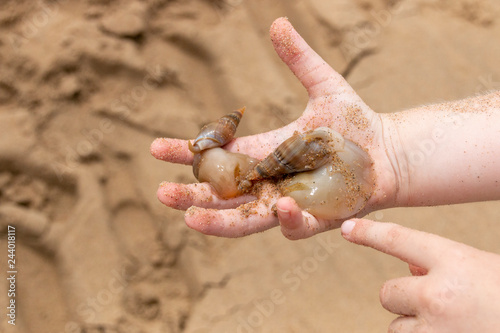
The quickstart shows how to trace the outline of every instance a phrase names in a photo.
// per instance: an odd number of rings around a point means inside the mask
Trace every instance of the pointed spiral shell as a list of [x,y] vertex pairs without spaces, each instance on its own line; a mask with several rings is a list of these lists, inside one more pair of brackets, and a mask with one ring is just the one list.
[[207,149],[217,147],[223,146],[232,140],[241,119],[245,111],[245,107],[237,110],[222,117],[218,120],[205,125],[200,131],[193,143],[189,142],[189,150],[195,154]]
[[283,142],[269,155],[256,166],[245,179],[251,181],[280,176],[292,173],[314,170],[328,163],[331,159],[333,152],[342,150],[344,146],[344,140],[340,134],[326,127],[321,127],[314,130],[308,131],[302,134],[297,133]]

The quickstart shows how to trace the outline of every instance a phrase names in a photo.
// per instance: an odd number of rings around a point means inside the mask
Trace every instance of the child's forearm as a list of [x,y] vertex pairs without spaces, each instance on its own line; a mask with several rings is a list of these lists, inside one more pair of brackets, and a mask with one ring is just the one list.
[[500,91],[459,101],[420,107],[407,111],[384,115],[385,132],[395,151],[395,155],[392,159],[392,164],[398,177],[397,182],[396,206],[414,206],[447,204],[500,199]]

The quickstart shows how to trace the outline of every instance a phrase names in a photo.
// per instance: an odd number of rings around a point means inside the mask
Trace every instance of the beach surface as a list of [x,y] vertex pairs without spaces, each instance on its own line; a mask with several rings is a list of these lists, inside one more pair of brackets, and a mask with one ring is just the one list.
[[[300,116],[307,103],[307,92],[274,52],[269,36],[269,27],[276,18],[286,16],[302,36],[334,69],[341,73],[372,109],[382,113],[396,112],[420,105],[464,98],[500,88],[500,2],[493,0],[428,0],[406,1],[372,0],[256,0],[195,0],[175,1],[61,0],[23,1],[6,0],[0,4],[0,275],[0,331],[21,333],[128,332],[384,332],[396,316],[384,310],[379,303],[379,290],[385,280],[410,275],[406,264],[394,258],[344,241],[337,229],[299,242],[285,239],[278,228],[236,240],[206,236],[186,227],[182,212],[165,207],[155,197],[161,181],[194,182],[191,167],[154,160],[149,151],[150,143],[157,137],[193,138],[202,125],[244,105],[247,109],[236,136],[256,134],[283,126]],[[402,224],[500,254],[499,202],[487,202],[435,207],[389,209],[369,214],[371,219]],[[8,234],[8,226],[15,226],[15,266],[9,269]],[[8,270],[15,271],[15,297],[8,296],[12,285],[5,277]],[[14,326],[8,323],[10,302],[15,299]],[[432,146],[422,145],[425,158],[434,158]]]

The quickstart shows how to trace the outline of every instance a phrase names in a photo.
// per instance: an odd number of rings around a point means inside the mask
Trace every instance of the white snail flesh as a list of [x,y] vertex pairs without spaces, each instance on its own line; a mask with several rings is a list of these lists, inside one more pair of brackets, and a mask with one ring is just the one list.
[[194,173],[197,179],[201,182],[207,182],[211,184],[219,196],[225,199],[233,198],[244,193],[240,185],[241,182],[245,182],[244,176],[258,164],[259,160],[255,159],[243,154],[229,152],[221,148],[212,148],[206,150],[199,154],[195,154],[195,160],[193,166]]
[[332,162],[312,171],[298,173],[282,181],[279,186],[281,193],[294,199],[300,207],[318,218],[329,219],[344,219],[354,215],[362,209],[373,192],[374,179],[371,159],[365,151],[349,140],[345,140],[344,149],[335,153],[332,157]]

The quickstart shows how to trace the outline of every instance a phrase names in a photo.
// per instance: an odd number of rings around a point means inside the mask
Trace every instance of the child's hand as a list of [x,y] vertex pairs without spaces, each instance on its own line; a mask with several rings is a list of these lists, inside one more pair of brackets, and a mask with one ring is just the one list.
[[354,243],[368,246],[396,257],[410,264],[410,269],[414,277],[403,277],[387,281],[381,288],[380,299],[382,306],[391,312],[402,316],[392,322],[388,332],[451,332],[455,333],[464,332],[500,332],[500,256],[473,248],[435,235],[413,230],[389,223],[380,223],[362,219],[344,222],[341,230],[344,238]]
[[[376,113],[364,103],[348,83],[312,50],[286,19],[280,18],[273,23],[270,32],[275,51],[296,76],[308,92],[309,100],[304,112],[300,118],[284,127],[273,131],[235,139],[223,148],[230,151],[243,153],[255,158],[262,159],[296,131],[303,132],[323,126],[331,128],[362,147],[372,158],[376,182],[373,194],[357,217],[378,209],[400,206],[416,206],[446,204],[500,199],[500,174],[497,169],[500,164],[500,129],[500,92],[461,101],[431,105],[393,114]],[[158,191],[158,198],[164,204],[175,209],[188,210],[185,216],[187,225],[206,234],[228,237],[238,237],[265,230],[281,224],[282,234],[291,239],[306,238],[323,231],[339,227],[343,221],[319,219],[300,209],[292,198],[282,196],[275,190],[269,190],[248,208],[240,206],[256,198],[247,195],[227,200],[221,200],[207,183],[189,185],[163,182]],[[151,153],[158,159],[172,163],[193,164],[193,155],[188,149],[188,141],[161,137],[151,144]],[[273,211],[273,207],[277,207],[277,217]]]
[[[262,159],[296,131],[302,132],[322,126],[330,127],[365,149],[372,156],[377,181],[374,193],[359,216],[375,209],[391,206],[395,199],[396,181],[395,169],[390,162],[395,159],[390,157],[392,145],[384,143],[384,132],[381,117],[369,108],[342,77],[336,72],[316,53],[307,44],[286,19],[276,19],[271,28],[270,33],[275,50],[304,86],[309,93],[309,102],[303,114],[300,118],[284,127],[270,132],[235,139],[223,148],[236,152],[243,153],[256,158]],[[208,184],[186,185],[166,182],[161,184],[158,193],[159,200],[169,207],[185,210],[191,207],[185,216],[186,222],[189,226],[206,234],[228,237],[237,237],[268,229],[278,225],[279,218],[284,236],[293,239],[305,238],[326,230],[339,227],[343,221],[318,219],[299,208],[292,198],[280,198],[280,194],[269,190],[251,209],[257,214],[242,214],[236,207],[256,198],[247,195],[228,200],[223,200],[216,196]],[[193,155],[188,149],[188,142],[184,140],[162,138],[154,141],[151,147],[151,151],[154,157],[171,163],[192,164]],[[277,207],[278,217],[272,211],[273,204]],[[247,116],[251,116],[251,110],[247,110]]]

